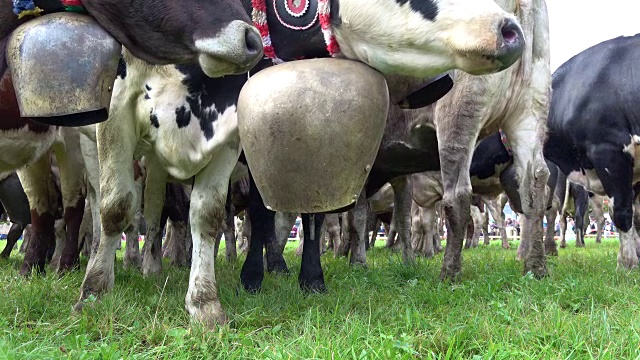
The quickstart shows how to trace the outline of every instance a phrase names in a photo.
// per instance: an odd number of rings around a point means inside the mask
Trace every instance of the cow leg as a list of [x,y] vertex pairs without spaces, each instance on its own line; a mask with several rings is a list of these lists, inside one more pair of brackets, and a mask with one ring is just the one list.
[[489,213],[494,220],[498,228],[502,242],[502,249],[509,249],[510,247],[508,240],[504,223],[504,215],[501,207],[500,196],[497,199],[486,202],[487,208]]
[[584,239],[585,235],[585,229],[587,224],[588,214],[588,206],[589,202],[586,194],[584,194],[583,198],[579,199],[573,199],[576,203],[575,207],[576,209],[575,217],[576,237],[576,247],[585,247],[585,243]]
[[[415,262],[415,255],[411,243],[411,236],[410,232],[411,228],[411,215],[412,193],[411,178],[408,176],[402,176],[389,181],[394,191],[394,216],[396,228],[398,232],[398,240],[402,248],[403,263],[408,264]],[[368,238],[368,232],[366,232],[367,236]]]
[[159,274],[162,268],[162,224],[162,215],[166,194],[167,178],[168,174],[159,162],[153,155],[145,156],[145,162],[147,173],[146,182],[144,192],[144,216],[147,226],[147,231],[143,248],[142,270],[144,278],[154,274]]
[[19,253],[24,254],[25,254],[33,234],[33,228],[31,224],[28,224],[25,228],[23,235],[23,241],[19,249]]
[[[142,176],[138,176],[138,172],[134,169],[135,179],[136,199],[134,217],[131,226],[126,233],[126,239],[125,252],[123,258],[123,267],[126,269],[130,267],[139,268],[141,267],[141,255],[139,243],[139,225],[143,216],[142,213],[142,206],[144,190],[144,184],[145,178]],[[134,162],[133,166],[140,166]]]
[[[603,198],[595,194],[591,203],[592,207],[592,213],[596,221],[597,229],[595,243],[601,243],[604,225],[605,225],[604,209],[603,204]],[[634,223],[636,221],[634,217]]]
[[[99,213],[93,212],[94,220],[99,219],[101,227],[98,233],[101,240],[95,242],[91,252],[95,252],[90,259],[80,291],[79,301],[74,308],[78,311],[82,309],[84,300],[92,296],[96,296],[112,288],[114,283],[114,263],[116,249],[121,240],[121,234],[131,223],[134,216],[136,200],[136,192],[132,162],[136,141],[135,116],[129,112],[136,107],[131,103],[133,99],[126,99],[124,103],[118,102],[116,97],[111,106],[109,121],[97,124],[97,137],[100,179],[98,192],[100,199]],[[97,209],[97,203],[93,207]]]
[[99,246],[101,225],[100,214],[100,206],[101,202],[100,191],[100,168],[98,160],[98,154],[97,143],[82,134],[80,137],[80,145],[86,171],[87,187],[87,196],[90,205],[92,224],[92,234],[90,254],[90,259],[94,256]]
[[275,212],[267,209],[259,193],[254,180],[250,172],[249,176],[250,180],[249,205],[248,212],[251,222],[251,226],[249,244],[249,249],[241,271],[241,281],[245,289],[251,293],[255,293],[260,290],[262,281],[264,277],[263,250],[266,244],[276,241],[275,222]]
[[234,220],[235,209],[231,200],[230,192],[228,190],[227,199],[225,206],[225,219],[223,228],[225,239],[225,252],[226,260],[230,262],[234,262],[237,260],[236,239]]
[[266,254],[267,272],[274,273],[288,274],[289,270],[283,256],[283,253],[286,246],[291,229],[297,218],[297,214],[293,213],[276,212],[274,219],[275,223],[276,240],[266,244]]
[[340,226],[339,241],[337,245],[333,244],[336,249],[334,256],[335,258],[340,257],[346,257],[349,255],[349,251],[351,247],[351,241],[349,232],[348,219],[348,211],[338,215],[338,222],[343,226]]
[[26,226],[21,224],[16,223],[12,223],[12,224],[7,235],[7,242],[5,247],[0,254],[0,258],[9,258],[11,253],[19,238],[22,234]]
[[226,318],[218,297],[215,274],[214,239],[224,220],[224,210],[227,197],[229,179],[239,156],[239,151],[226,146],[221,146],[213,156],[211,162],[195,177],[193,189],[191,194],[189,218],[191,224],[193,245],[191,270],[189,280],[189,287],[185,301],[186,309],[192,317],[208,326],[212,327],[217,323],[225,322]]
[[28,246],[25,252],[24,260],[20,272],[21,275],[29,275],[34,268],[37,272],[44,273],[48,249],[55,245],[54,230],[54,219],[53,210],[58,206],[55,196],[55,192],[53,180],[51,176],[51,170],[50,153],[45,153],[41,158],[17,171],[18,175],[28,199],[31,209],[31,224],[32,232]]
[[483,241],[484,245],[490,245],[489,227],[489,213],[488,209],[484,212],[482,228],[483,236]]
[[350,265],[361,265],[366,266],[366,252],[364,244],[367,238],[366,227],[368,208],[368,202],[365,194],[363,190],[358,199],[354,208],[348,211],[346,217],[346,223],[347,233],[349,234],[350,248]]
[[429,207],[423,207],[420,209],[421,215],[421,221],[423,229],[423,250],[422,255],[428,258],[432,258],[436,252],[436,247],[433,240],[437,237],[439,241],[439,237],[435,228],[436,214],[436,210],[434,205]]
[[64,219],[56,219],[54,223],[55,244],[55,248],[49,264],[52,269],[56,271],[60,265],[60,260],[62,256],[63,251],[65,247],[66,239],[66,225]]
[[483,220],[483,215],[480,210],[477,206],[472,206],[470,210],[471,210],[473,229],[471,245],[474,248],[478,247],[479,243],[480,234],[482,230]]
[[378,231],[381,225],[381,220],[377,219],[373,213],[372,211],[372,215],[374,216],[374,227],[369,245],[369,248],[373,249],[377,240],[378,235]]
[[319,241],[322,235],[322,228],[324,220],[324,214],[302,214],[302,223],[305,234],[305,239],[303,251],[301,268],[298,280],[300,288],[308,292],[322,292],[326,291],[320,257],[320,245]]
[[[521,226],[521,241],[526,239],[529,243],[528,249],[525,254],[524,269],[525,273],[531,272],[535,277],[540,278],[546,276],[547,272],[543,236],[543,220],[547,205],[547,182],[550,173],[543,156],[542,147],[545,134],[548,108],[532,105],[531,113],[526,115],[518,122],[514,122],[504,129],[508,139],[512,142],[516,175],[519,180],[519,192],[523,214],[524,222]],[[532,89],[534,101],[544,104],[548,102],[549,90],[546,86],[539,89]],[[536,66],[545,66],[541,60]]]
[[419,255],[422,255],[423,245],[424,227],[422,223],[421,212],[420,206],[414,201],[412,204],[411,215],[411,242],[415,252]]
[[553,256],[558,256],[558,252],[555,237],[555,222],[558,212],[558,203],[553,200],[552,207],[546,212],[547,226],[545,238],[545,254]]
[[634,195],[632,187],[633,173],[633,162],[630,156],[621,159],[622,155],[627,155],[627,153],[620,154],[620,150],[615,146],[599,146],[590,148],[588,155],[593,164],[597,174],[603,185],[606,193],[611,199],[613,210],[613,220],[620,233],[620,246],[617,261],[617,265],[618,269],[631,269],[638,266],[638,256],[636,252],[636,246],[633,231],[633,207]]
[[566,221],[567,214],[563,212],[561,212],[561,216],[559,220],[560,226],[560,235],[561,237],[560,248],[566,248],[567,245],[566,240],[567,220]]
[[80,135],[75,129],[65,128],[61,128],[60,131],[64,140],[64,146],[54,146],[54,150],[60,171],[60,181],[64,213],[63,214],[66,227],[66,233],[65,246],[57,270],[59,273],[70,270],[79,266],[79,254],[78,239],[80,226],[84,212],[85,201],[84,192],[84,164],[81,151],[80,142]]
[[340,233],[341,231],[339,218],[339,214],[327,214],[325,217],[325,222],[328,236],[330,237],[329,243],[333,245],[334,256],[336,256],[339,250],[338,248],[340,244]]
[[79,232],[79,248],[82,255],[88,259],[91,254],[91,249],[93,233],[93,227],[92,206],[90,201],[86,198],[85,205],[85,209]]
[[248,210],[246,211],[245,212],[244,219],[242,225],[242,235],[241,244],[239,247],[240,252],[245,253],[245,254],[248,252],[250,243],[251,231],[251,223]]

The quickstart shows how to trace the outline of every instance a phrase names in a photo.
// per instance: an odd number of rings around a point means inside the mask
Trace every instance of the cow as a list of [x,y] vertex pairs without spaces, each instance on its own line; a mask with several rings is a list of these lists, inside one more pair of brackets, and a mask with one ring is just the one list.
[[640,143],[640,119],[632,105],[638,101],[637,85],[628,75],[637,71],[637,58],[639,54],[640,35],[629,37],[621,37],[605,41],[583,51],[560,66],[553,75],[553,94],[547,123],[548,137],[544,149],[545,156],[553,161],[566,174],[569,181],[580,184],[587,190],[596,194],[609,196],[613,209],[613,220],[620,233],[620,246],[617,259],[618,269],[629,269],[637,267],[638,261],[633,233],[633,207],[634,197],[633,184],[639,180],[637,172],[638,147]]
[[[262,57],[262,46],[260,34],[250,23],[250,19],[238,0],[220,0],[210,1],[188,0],[177,3],[171,0],[152,1],[148,0],[83,0],[82,4],[89,14],[135,56],[150,63],[159,65],[174,64],[197,63],[208,76],[219,76],[246,72]],[[10,33],[21,24],[33,18],[29,16],[19,17],[13,12],[23,10],[12,8],[12,2],[4,1],[0,7],[0,75],[4,74],[7,67],[5,59],[5,46]],[[47,13],[66,11],[62,3],[36,0],[34,4]]]
[[[85,0],[84,7],[94,18],[135,56],[156,64],[181,63],[195,63],[206,75],[215,76],[247,72],[262,56],[261,38],[240,3],[234,0],[222,0],[210,2],[189,1],[178,4],[172,1],[154,1],[136,0],[124,2],[119,1]],[[45,250],[53,240],[53,219],[49,211],[53,208],[49,158],[46,154],[53,148],[60,164],[62,191],[67,231],[67,245],[60,264],[60,271],[72,268],[77,261],[77,234],[85,201],[79,197],[82,167],[77,136],[63,129],[42,125],[20,117],[15,93],[5,57],[5,48],[9,37],[13,30],[33,17],[17,17],[12,6],[13,2],[5,1],[0,6],[0,113],[2,120],[0,127],[0,141],[5,146],[0,164],[0,171],[17,170],[32,208],[33,237],[20,272],[28,275],[33,267],[44,271]],[[61,4],[49,6],[51,2],[35,2],[47,12],[65,11]]]
[[[87,268],[76,310],[82,308],[83,300],[92,295],[98,295],[114,286],[113,256],[120,233],[130,225],[134,198],[131,169],[123,164],[144,154],[147,167],[147,182],[144,196],[148,246],[143,256],[154,259],[142,271],[148,276],[161,270],[159,214],[166,180],[193,182],[190,207],[190,218],[193,241],[193,258],[185,306],[192,317],[210,326],[226,319],[217,295],[213,263],[214,239],[223,218],[228,184],[241,149],[237,126],[236,105],[239,92],[247,78],[245,74],[212,79],[197,65],[153,66],[139,59],[124,46],[121,68],[114,87],[109,120],[96,126],[100,168],[101,214],[102,229],[99,249]],[[520,56],[524,43],[519,22],[490,0],[426,2],[424,7],[388,0],[379,0],[379,5],[362,6],[360,1],[342,0],[327,15],[334,14],[329,28],[313,24],[314,36],[304,32],[275,36],[290,30],[279,27],[271,2],[266,9],[258,7],[253,12],[262,27],[271,24],[274,31],[270,43],[280,59],[289,60],[304,56],[317,56],[325,51],[324,35],[333,32],[335,39],[329,35],[329,53],[339,47],[345,57],[365,62],[386,74],[405,74],[421,77],[429,77],[455,67],[479,74],[498,71],[512,64]],[[266,232],[262,221],[252,210],[251,202],[262,201],[256,191],[250,197],[249,213],[253,233]],[[262,263],[262,245],[253,235],[246,262]],[[252,2],[244,1],[246,12],[252,11]],[[248,276],[243,266],[242,278]],[[275,59],[274,51],[266,54]]]
[[476,140],[494,132],[501,128],[509,140],[514,159],[514,165],[520,184],[520,196],[526,222],[525,235],[531,237],[532,243],[524,265],[524,272],[531,271],[537,278],[546,275],[546,265],[542,243],[542,223],[545,207],[545,198],[538,195],[544,193],[549,174],[542,152],[550,92],[551,76],[549,66],[548,18],[545,0],[529,0],[525,1],[503,0],[500,5],[517,16],[525,26],[524,33],[528,41],[522,57],[514,66],[500,73],[477,77],[458,71],[454,73],[455,85],[451,92],[436,103],[434,120],[437,131],[443,184],[443,201],[448,227],[447,245],[440,277],[454,280],[461,269],[461,257],[462,241],[469,216],[472,188],[469,176],[469,168]]

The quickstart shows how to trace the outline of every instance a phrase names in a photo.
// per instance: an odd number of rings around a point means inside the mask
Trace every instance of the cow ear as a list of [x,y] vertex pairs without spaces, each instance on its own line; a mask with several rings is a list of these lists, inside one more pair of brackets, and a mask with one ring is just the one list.
[[453,85],[453,81],[448,74],[444,74],[444,75],[430,81],[418,90],[412,93],[398,103],[398,106],[403,109],[419,109],[431,105],[440,99],[452,89]]

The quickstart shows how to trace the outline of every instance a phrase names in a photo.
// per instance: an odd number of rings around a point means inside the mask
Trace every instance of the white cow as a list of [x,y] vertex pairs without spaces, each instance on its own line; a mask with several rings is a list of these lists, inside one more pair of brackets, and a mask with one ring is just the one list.
[[495,132],[500,128],[504,131],[512,149],[524,216],[527,225],[522,234],[531,237],[531,245],[525,260],[525,271],[532,271],[535,276],[545,276],[546,270],[542,237],[542,223],[546,202],[544,194],[549,171],[543,157],[542,148],[549,105],[551,80],[549,61],[548,17],[545,0],[498,0],[502,8],[516,15],[523,25],[527,44],[522,57],[514,66],[500,73],[483,76],[473,76],[459,71],[455,72],[455,85],[451,92],[435,105],[435,124],[437,129],[444,191],[443,198],[445,212],[448,222],[448,237],[441,277],[454,279],[461,269],[461,255],[462,243],[468,219],[472,192],[469,170],[476,139]]

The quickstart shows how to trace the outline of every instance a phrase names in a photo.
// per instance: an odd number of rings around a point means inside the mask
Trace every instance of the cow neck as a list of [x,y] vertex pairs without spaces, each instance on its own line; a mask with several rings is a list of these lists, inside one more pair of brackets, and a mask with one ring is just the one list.
[[45,14],[60,12],[74,12],[85,13],[86,11],[80,0],[12,0],[14,14],[20,19],[27,16],[32,16],[36,17]]
[[[334,57],[339,55],[340,49],[331,27],[331,0],[251,0],[253,22],[260,32],[263,43],[265,57],[269,59],[275,64],[279,64],[285,61],[296,60],[311,57]],[[324,40],[324,50],[319,49],[319,39]],[[282,48],[275,49],[274,43],[280,44]],[[281,53],[285,55],[280,57],[276,54]],[[271,37],[276,34],[277,40]]]

